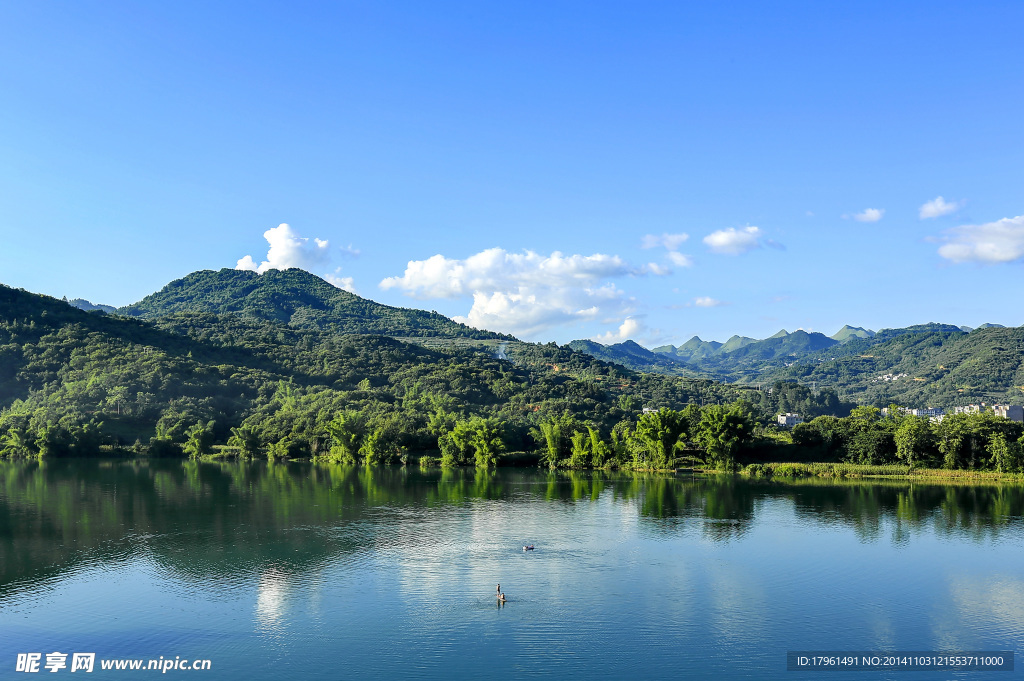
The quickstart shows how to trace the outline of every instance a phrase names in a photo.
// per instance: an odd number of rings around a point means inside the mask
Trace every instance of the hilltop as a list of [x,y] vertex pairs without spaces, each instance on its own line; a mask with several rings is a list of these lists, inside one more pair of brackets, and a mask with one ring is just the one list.
[[280,323],[292,328],[317,330],[343,334],[370,334],[397,337],[438,337],[515,340],[512,336],[477,329],[455,322],[439,313],[387,306],[345,291],[314,275],[300,269],[270,270],[263,274],[250,271],[224,268],[218,271],[201,270],[174,281],[138,302],[118,309],[120,315],[151,319],[183,312],[239,315],[253,319]]

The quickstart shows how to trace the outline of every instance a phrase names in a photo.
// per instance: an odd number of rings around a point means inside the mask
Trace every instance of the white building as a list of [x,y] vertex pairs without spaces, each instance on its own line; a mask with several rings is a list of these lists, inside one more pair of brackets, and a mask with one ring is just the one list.
[[992,409],[996,416],[1019,422],[1024,422],[1024,406],[1016,405],[993,405]]
[[792,427],[805,421],[800,415],[791,413],[785,413],[777,416],[778,425],[785,427]]

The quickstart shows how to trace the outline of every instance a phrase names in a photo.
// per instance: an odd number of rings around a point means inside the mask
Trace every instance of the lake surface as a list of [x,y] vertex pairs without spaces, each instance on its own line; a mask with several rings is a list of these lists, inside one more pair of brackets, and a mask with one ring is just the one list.
[[[724,477],[685,477],[503,469],[494,472],[359,468],[308,464],[56,461],[43,464],[0,462],[0,670],[13,677],[18,653],[68,653],[68,669],[74,652],[96,653],[94,678],[154,677],[159,671],[102,671],[100,659],[209,659],[210,671],[169,670],[167,676],[227,679],[496,679],[849,678],[851,673],[788,672],[786,651],[1014,651],[1024,639],[1024,492],[1020,486],[803,481],[787,483]],[[1024,675],[1021,662],[1015,672],[865,672],[856,679],[1013,678]],[[509,601],[501,607],[494,596],[499,581]]]

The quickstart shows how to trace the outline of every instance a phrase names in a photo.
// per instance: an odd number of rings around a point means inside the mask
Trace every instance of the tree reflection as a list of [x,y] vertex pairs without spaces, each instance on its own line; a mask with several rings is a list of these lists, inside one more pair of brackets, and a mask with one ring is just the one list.
[[766,480],[727,475],[678,477],[652,473],[610,473],[603,471],[459,468],[435,469],[354,466],[339,463],[166,461],[156,459],[112,462],[62,460],[18,462],[0,461],[0,598],[21,584],[56,577],[84,561],[123,561],[142,552],[170,571],[195,581],[232,579],[272,569],[282,574],[307,571],[343,556],[354,561],[376,547],[415,541],[414,533],[398,531],[405,523],[422,522],[436,507],[459,505],[478,500],[574,506],[605,503],[626,514],[636,514],[647,528],[669,534],[700,520],[702,536],[719,542],[741,538],[752,529],[759,507],[768,502],[787,501],[798,520],[824,525],[849,527],[865,542],[886,540],[903,545],[922,532],[981,541],[1022,526],[1024,491],[1019,484],[936,484],[904,481]]

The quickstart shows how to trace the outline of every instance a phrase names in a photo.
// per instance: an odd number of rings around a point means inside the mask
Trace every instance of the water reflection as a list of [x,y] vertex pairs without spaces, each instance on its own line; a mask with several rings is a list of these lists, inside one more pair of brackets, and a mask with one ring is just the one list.
[[[797,521],[852,529],[862,541],[905,545],[922,532],[971,540],[997,540],[1007,528],[1021,528],[1024,494],[1020,485],[990,484],[981,485],[807,480],[788,482],[743,479],[731,476],[679,477],[651,474],[614,474],[598,471],[565,471],[377,468],[299,463],[206,463],[151,460],[126,462],[62,461],[43,463],[0,462],[0,598],[8,597],[16,585],[37,585],[88,562],[116,563],[143,553],[165,570],[196,582],[213,580],[220,584],[258,576],[260,587],[256,618],[268,627],[278,621],[287,601],[287,575],[364,557],[369,553],[415,545],[423,560],[409,559],[425,570],[432,556],[423,554],[423,532],[430,532],[431,511],[477,503],[548,503],[552,512],[579,504],[608,503],[647,526],[648,531],[669,535],[699,523],[701,537],[716,542],[744,538],[758,520],[758,510],[767,500],[788,502]],[[503,516],[492,508],[459,541],[488,546],[497,535],[515,547],[532,541],[530,536],[504,535]],[[438,536],[430,544],[442,548],[453,538]]]

